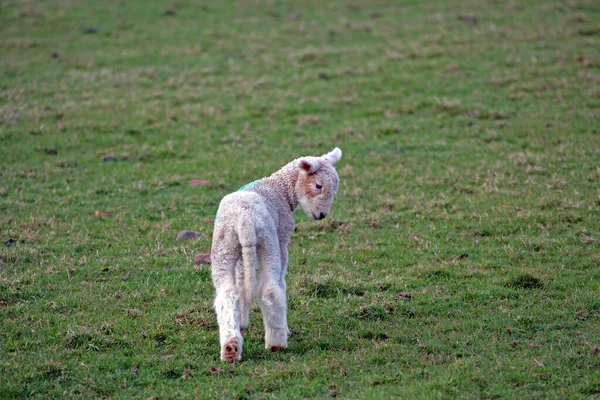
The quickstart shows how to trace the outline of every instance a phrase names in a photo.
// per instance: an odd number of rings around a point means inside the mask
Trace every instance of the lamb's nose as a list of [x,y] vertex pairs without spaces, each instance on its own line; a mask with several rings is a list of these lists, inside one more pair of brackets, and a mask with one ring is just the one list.
[[321,212],[318,219],[320,220],[325,218],[326,217],[326,213],[325,215],[323,212]]

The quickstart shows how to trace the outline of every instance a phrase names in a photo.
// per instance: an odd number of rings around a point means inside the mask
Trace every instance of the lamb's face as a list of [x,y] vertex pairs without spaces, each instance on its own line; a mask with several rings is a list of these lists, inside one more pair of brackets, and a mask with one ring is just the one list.
[[297,197],[302,208],[307,215],[314,220],[319,220],[324,218],[329,214],[331,206],[339,185],[339,178],[334,166],[341,158],[341,151],[337,148],[331,152],[321,157],[303,157],[297,161],[297,166],[300,171],[296,185],[296,191]]

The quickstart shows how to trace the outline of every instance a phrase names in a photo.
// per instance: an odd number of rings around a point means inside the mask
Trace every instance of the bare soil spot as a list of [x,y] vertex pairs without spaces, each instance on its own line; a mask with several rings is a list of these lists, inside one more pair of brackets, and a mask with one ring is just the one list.
[[460,14],[458,17],[460,20],[469,25],[474,26],[478,24],[478,18],[476,15],[472,14]]
[[176,241],[189,240],[194,240],[202,236],[202,232],[198,232],[185,230],[180,232],[177,236]]
[[210,183],[210,181],[209,180],[197,179],[191,179],[193,180],[189,180],[188,184],[193,187],[209,185]]

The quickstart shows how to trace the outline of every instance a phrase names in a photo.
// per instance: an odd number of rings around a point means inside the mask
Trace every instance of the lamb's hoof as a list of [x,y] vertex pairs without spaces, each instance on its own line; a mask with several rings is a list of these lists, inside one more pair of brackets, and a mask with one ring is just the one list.
[[241,360],[241,353],[237,342],[232,340],[223,347],[222,351],[221,360],[225,362],[236,363]]
[[269,349],[271,352],[275,352],[285,350],[288,348],[284,346],[274,345],[272,347],[271,345]]

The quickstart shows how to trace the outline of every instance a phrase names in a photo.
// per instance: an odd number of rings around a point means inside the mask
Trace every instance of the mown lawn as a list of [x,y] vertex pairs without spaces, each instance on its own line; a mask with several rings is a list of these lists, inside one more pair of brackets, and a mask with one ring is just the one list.
[[[595,0],[545,1],[223,1],[35,1],[0,0],[0,398],[362,398],[596,398],[600,397],[600,7]],[[312,223],[300,211],[291,244],[288,281],[290,349],[276,354],[264,351],[262,323],[258,309],[253,312],[241,364],[221,364],[209,266],[194,264],[194,255],[210,251],[212,223],[220,198],[244,184],[271,173],[300,155],[321,155],[338,145],[345,153],[338,169],[342,183],[329,218]],[[182,229],[203,232],[197,240],[175,241]],[[210,183],[193,187],[190,180],[205,180]]]

